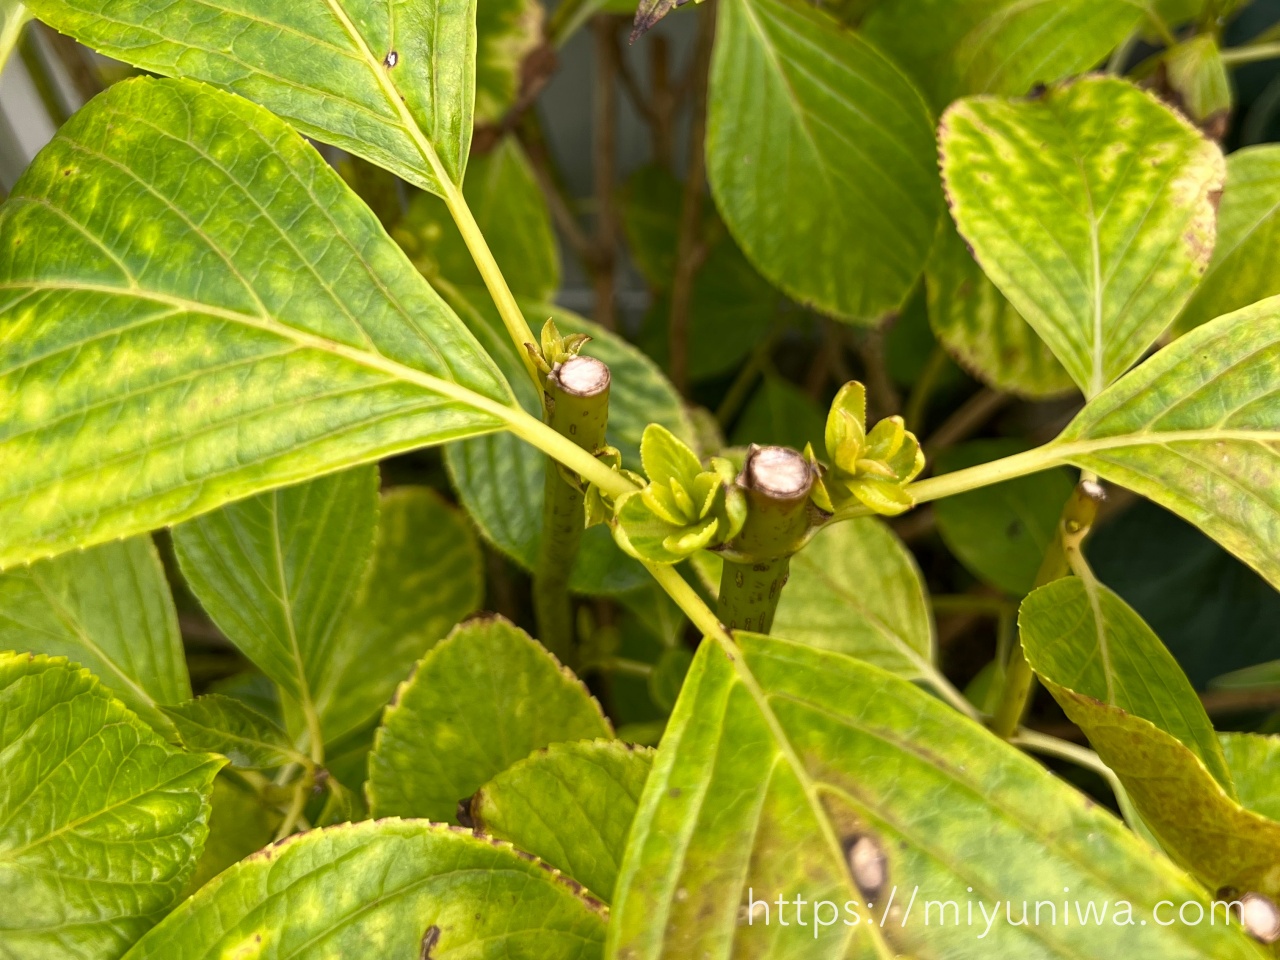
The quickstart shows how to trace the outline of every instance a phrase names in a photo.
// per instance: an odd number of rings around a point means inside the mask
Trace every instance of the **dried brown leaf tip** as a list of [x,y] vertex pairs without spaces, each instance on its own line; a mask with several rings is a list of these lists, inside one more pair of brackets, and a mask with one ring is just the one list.
[[646,33],[672,10],[685,4],[689,0],[644,0],[637,9],[634,25],[629,38],[629,42],[633,43]]

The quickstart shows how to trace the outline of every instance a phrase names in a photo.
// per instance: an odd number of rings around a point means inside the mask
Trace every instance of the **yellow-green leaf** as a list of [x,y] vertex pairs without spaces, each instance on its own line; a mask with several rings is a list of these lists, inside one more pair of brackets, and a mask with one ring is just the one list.
[[28,654],[0,653],[0,955],[13,960],[113,960],[154,924],[177,899],[195,867],[206,838],[212,780],[225,761],[209,755],[187,753],[173,748],[106,691],[90,673],[62,659]]
[[428,191],[440,193],[462,182],[471,139],[476,59],[476,0],[431,0],[394,4],[366,0],[240,0],[212,7],[203,0],[34,0],[27,5],[42,20],[100,52],[156,73],[207,81],[260,103],[307,135],[362,156]]
[[268,112],[242,99],[191,82],[138,79],[116,85],[79,113],[38,157],[0,210],[0,405],[0,568],[183,520],[238,498],[405,449],[497,429],[510,401],[509,387],[469,333],[408,262],[373,216],[304,140]]
[[969,98],[951,106],[941,121],[942,170],[955,221],[986,273],[1047,344],[1086,395],[1092,397],[1125,372],[1155,342],[1182,309],[1208,263],[1214,242],[1215,201],[1226,171],[1220,150],[1184,119],[1135,86],[1115,78],[1097,76],[1053,88],[1034,99]]
[[342,825],[298,835],[234,865],[180,906],[126,955],[126,960],[242,960],[331,957],[406,960],[440,957],[594,960],[600,956],[606,913],[604,906],[531,857],[519,855],[510,845],[424,821],[389,820]]

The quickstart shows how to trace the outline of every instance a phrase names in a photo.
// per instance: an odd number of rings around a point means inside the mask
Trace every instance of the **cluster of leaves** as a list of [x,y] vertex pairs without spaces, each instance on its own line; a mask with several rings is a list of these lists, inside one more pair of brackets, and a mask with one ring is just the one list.
[[[1217,2],[856,0],[827,13],[800,0],[724,0],[703,7],[705,145],[712,214],[665,169],[645,168],[622,191],[623,228],[661,314],[695,321],[664,340],[648,319],[637,341],[548,304],[562,279],[545,180],[512,130],[543,38],[539,5],[246,0],[216,10],[196,0],[0,0],[0,39],[35,17],[95,49],[157,75],[115,83],[65,124],[0,206],[0,639],[0,739],[0,957],[363,957],[1065,957],[1266,958],[1280,933],[1280,738],[1264,733],[1218,733],[1179,663],[1138,613],[1098,577],[1080,548],[1092,522],[1071,512],[1100,476],[1169,509],[1256,570],[1269,600],[1280,585],[1280,317],[1274,147],[1224,154],[1213,137],[1230,102]],[[795,398],[758,344],[797,303],[834,341],[830,363],[844,363],[843,332],[923,309],[937,344],[913,411],[868,422],[866,389],[850,377],[808,437],[805,548],[794,556],[770,635],[726,632],[706,606],[749,511],[739,457],[654,362],[667,356],[694,398],[739,368],[788,422]],[[535,573],[562,470],[593,521],[562,579],[582,597],[578,666],[610,708],[510,619],[472,616],[520,566]],[[993,388],[1037,398],[1080,393],[1040,447],[997,440],[953,452],[952,470],[929,477],[914,429],[951,354]],[[911,552],[882,518],[934,500],[938,531],[977,587],[953,599],[996,614],[997,655],[963,693],[941,669],[931,594]],[[607,445],[586,450],[543,420],[545,379],[581,351],[612,370]],[[937,902],[1126,904],[1126,922],[972,927],[912,921],[906,894]],[[1017,726],[1031,670],[1096,752]],[[849,922],[788,927],[753,922],[759,894],[842,904]],[[1249,924],[1145,923],[1162,901],[1211,911],[1222,890],[1250,905]],[[1041,751],[1104,774],[1127,824],[1025,754]],[[460,510],[432,486],[392,481],[403,453],[437,445]],[[180,608],[218,650],[213,676],[180,626]],[[417,191],[405,212],[380,202],[388,173]],[[546,32],[561,41],[590,5],[568,3]],[[738,440],[769,441],[750,408],[737,421]],[[345,150],[341,175],[303,136]],[[472,161],[476,125],[499,141]],[[1078,76],[1110,57],[1113,75]],[[1265,685],[1267,667],[1232,681]]]

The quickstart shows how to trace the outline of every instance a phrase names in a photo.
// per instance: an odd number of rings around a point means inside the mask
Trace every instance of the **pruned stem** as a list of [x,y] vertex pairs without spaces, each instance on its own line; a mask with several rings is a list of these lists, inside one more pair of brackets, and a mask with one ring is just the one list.
[[[1056,533],[1036,577],[1034,586],[1038,587],[1070,575],[1073,554],[1078,553],[1096,518],[1099,506],[1105,497],[1104,489],[1094,479],[1081,479],[1063,510]],[[991,724],[993,732],[1007,740],[1015,734],[1026,710],[1034,684],[1034,674],[1026,658],[1020,642],[1013,642],[1009,651],[1004,687]]]
[[[533,597],[539,636],[543,643],[569,667],[575,666],[574,626],[568,584],[584,528],[584,493],[565,479],[557,462],[548,458],[546,465],[543,532],[535,571]],[[605,446],[611,373],[603,362],[590,357],[576,357],[558,365],[547,378],[544,398],[547,423],[551,428],[591,454]]]
[[811,523],[809,496],[814,478],[812,467],[802,455],[788,448],[771,447],[752,447],[737,483],[745,493],[749,509],[742,530],[726,550],[718,600],[718,619],[730,628],[768,633],[771,628],[778,601],[788,578],[790,557],[803,543]]

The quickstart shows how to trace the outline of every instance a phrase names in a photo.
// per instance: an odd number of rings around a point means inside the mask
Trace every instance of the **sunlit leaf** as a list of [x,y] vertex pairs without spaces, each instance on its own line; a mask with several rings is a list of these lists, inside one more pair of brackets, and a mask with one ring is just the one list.
[[1052,396],[1072,389],[1073,381],[1043,341],[984,273],[951,223],[942,226],[926,271],[929,324],[950,355],[980,380],[1000,390],[1035,398]]
[[422,188],[436,192],[461,183],[471,140],[476,57],[475,0],[443,0],[391,5],[370,0],[237,0],[216,8],[198,0],[26,0],[37,17],[100,52],[156,73],[210,82],[258,102],[306,134],[371,160]]
[[[737,646],[704,640],[645,786],[615,895],[606,956],[616,960],[758,957],[779,958],[1071,958],[1123,956],[1210,960],[1266,956],[1238,927],[1140,924],[1161,899],[1209,906],[1207,892],[1090,800],[947,706],[901,679],[849,657],[780,639],[739,634]],[[1078,909],[1129,906],[1131,922],[1110,911],[1104,921],[1017,924],[1005,920],[1006,900],[1017,922],[1023,902],[1065,900]],[[792,903],[781,916],[778,896],[793,901],[798,891],[807,902],[802,926]],[[940,904],[955,900],[956,920],[939,923]],[[974,905],[974,925],[962,920],[968,902]]]
[[376,518],[378,470],[367,465],[237,502],[176,527],[172,538],[185,578],[205,609],[224,634],[311,716],[317,712],[316,691],[332,669],[342,623],[370,559]]
[[611,898],[635,809],[652,764],[652,751],[611,739],[553,744],[508,768],[480,789],[470,801],[469,812],[476,829],[505,840],[555,866],[607,902]]
[[173,748],[107,692],[89,672],[60,659],[26,654],[0,654],[0,953],[15,960],[106,960],[119,956],[175,902],[195,866],[206,837],[212,781],[223,761],[213,756],[186,753]]
[[1280,588],[1280,300],[1271,299],[1204,325],[1175,341],[1086,406],[1062,434],[1058,449],[1066,459],[1138,492],[1187,519]]
[[1213,248],[1216,193],[1221,190],[1226,168],[1220,151],[1186,121],[1145,92],[1117,78],[1095,77],[1052,88],[1035,100],[969,98],[951,107],[941,120],[942,172],[955,221],[987,275],[1040,335],[1088,397],[1097,394],[1138,360],[1181,311],[1208,263]]
[[791,0],[726,0],[719,9],[711,78],[707,149],[708,176],[716,204],[735,240],[759,272],[794,299],[847,321],[871,323],[901,306],[924,267],[941,210],[930,114],[919,94],[893,64],[871,46],[813,7]]
[[20,38],[23,30],[32,15],[23,2],[16,0],[0,0],[0,70],[2,70]]
[[425,957],[538,958],[545,960],[594,960],[604,938],[605,908],[533,859],[519,856],[509,845],[426,822],[389,820],[344,825],[298,835],[232,867],[179,907],[126,955],[127,960],[216,960],[323,956],[415,960]]
[[402,486],[382,494],[373,554],[362,585],[335,639],[328,667],[315,695],[327,741],[371,722],[391,698],[397,686],[411,674],[414,664],[458,622],[479,608],[484,596],[483,558],[474,531],[463,515],[431,488]]
[[1221,746],[1242,806],[1275,821],[1280,821],[1280,737],[1237,732],[1219,734]]
[[156,548],[148,537],[138,537],[50,559],[0,574],[0,648],[67,657],[94,672],[125,704],[158,729],[169,730],[169,722],[157,706],[188,700],[191,690],[173,601]]
[[883,521],[873,517],[828,526],[791,560],[789,581],[778,605],[773,631],[777,635],[858,658],[912,680],[932,675],[935,638],[933,620],[923,580],[912,554]]
[[1280,146],[1265,145],[1242,149],[1228,156],[1226,184],[1217,216],[1218,232],[1213,255],[1203,279],[1177,321],[1175,331],[1183,332],[1219,316],[1280,293],[1280,273],[1271,268],[1280,252]]
[[1201,878],[1211,891],[1226,887],[1280,896],[1280,824],[1240,804],[1220,745],[1199,701],[1175,662],[1142,621],[1116,596],[1099,585],[1090,593],[1077,578],[1066,578],[1032,593],[1023,604],[1018,623],[1029,662],[1072,721],[1082,728],[1099,755],[1119,776],[1144,822],[1172,857]]
[[555,742],[613,736],[608,722],[583,684],[525,633],[497,616],[466,622],[427,654],[385,713],[370,759],[369,800],[373,816],[412,816],[455,823],[458,806],[488,780],[534,751]]
[[0,568],[179,521],[241,497],[400,450],[496,429],[509,389],[474,340],[383,232],[377,221],[305,141],[266,111],[238,98],[187,82],[139,79],[117,84],[82,110],[38,157],[0,210],[0,338],[6,362],[0,374],[0,400],[6,412],[0,432]]

